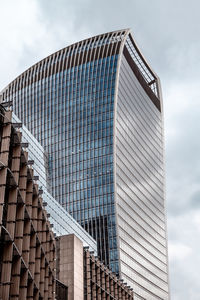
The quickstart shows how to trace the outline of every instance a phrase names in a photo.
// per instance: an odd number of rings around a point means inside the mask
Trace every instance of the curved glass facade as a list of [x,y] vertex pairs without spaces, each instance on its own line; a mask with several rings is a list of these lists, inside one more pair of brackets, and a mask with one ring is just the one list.
[[168,299],[167,247],[165,227],[164,186],[163,153],[162,117],[160,112],[141,87],[141,86],[127,61],[123,55],[120,66],[120,72],[118,90],[116,124],[116,195],[120,261],[121,273],[125,281],[129,285],[133,286],[136,294],[135,299]]
[[98,247],[98,254],[101,260],[128,282],[134,289],[136,299],[168,299],[167,270],[167,251],[165,229],[163,154],[163,146],[161,100],[159,94],[159,84],[158,79],[140,53],[128,29],[94,37],[80,42],[63,49],[46,58],[26,71],[8,86],[1,94],[3,101],[13,101],[13,110],[21,120],[42,145],[49,155],[49,171],[52,189],[52,194],[73,217],[96,239]]

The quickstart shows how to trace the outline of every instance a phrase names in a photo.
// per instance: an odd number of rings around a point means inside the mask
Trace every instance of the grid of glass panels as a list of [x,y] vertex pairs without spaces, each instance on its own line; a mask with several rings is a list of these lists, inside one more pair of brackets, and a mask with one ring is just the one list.
[[116,132],[116,181],[117,187],[116,192],[117,214],[119,238],[120,265],[121,275],[127,284],[133,287],[134,293],[134,299],[145,299],[152,300],[161,299],[168,300],[168,284],[167,253],[165,219],[164,194],[163,146],[162,117],[161,113],[152,102],[147,95],[136,78],[125,57],[123,56],[121,61],[120,70],[117,109]]
[[[46,154],[42,146],[23,124],[20,130],[22,133],[22,142],[28,143],[28,159],[34,161],[33,167],[34,171],[34,175],[38,175],[39,179],[37,182],[40,188],[41,186],[43,191],[42,198],[43,196],[43,201],[47,203],[46,211],[50,214],[49,220],[52,225],[53,223],[53,230],[58,236],[68,234],[74,234],[83,242],[83,246],[85,247],[89,246],[90,251],[94,251],[94,254],[97,255],[97,246],[96,242],[92,238],[79,224],[51,195],[48,191],[47,186],[48,182],[46,178],[47,175],[46,170]],[[20,123],[22,121],[12,112],[12,122],[16,123]]]
[[22,121],[39,141],[49,154],[49,171],[52,187],[52,194],[73,217],[98,241],[98,253],[103,261],[111,267],[114,272],[118,273],[118,262],[114,204],[113,169],[113,115],[116,71],[118,55],[113,55],[72,67],[37,81],[19,90],[14,96],[14,110]]

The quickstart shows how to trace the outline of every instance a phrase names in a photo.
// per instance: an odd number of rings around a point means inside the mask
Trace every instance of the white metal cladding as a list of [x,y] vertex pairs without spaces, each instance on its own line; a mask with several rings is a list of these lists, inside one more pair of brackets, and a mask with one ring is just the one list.
[[[22,140],[24,143],[28,143],[28,146],[29,160],[34,160],[34,167],[33,165],[34,170],[34,174],[35,176],[39,176],[39,180],[40,184],[44,189],[49,190],[49,185],[48,180],[49,180],[48,176],[47,153],[45,153],[44,149],[41,145],[25,126],[26,125],[22,124],[22,128],[21,130],[23,134],[22,136]],[[13,113],[12,114],[12,122],[17,123],[21,123],[20,119]]]
[[95,251],[94,252],[95,257],[97,254],[97,244],[95,240],[90,236],[67,211],[46,191],[48,190],[44,190],[43,193],[43,200],[47,202],[47,208],[46,206],[47,211],[50,215],[49,221],[50,219],[51,224],[53,224],[53,230],[58,236],[63,235],[70,234],[74,234],[83,242],[83,246],[85,247],[89,247],[90,252],[91,251]]
[[162,115],[160,112],[150,100],[138,81],[124,56],[122,56],[119,73],[118,92],[117,100],[115,137],[116,143],[115,151],[116,159],[116,205],[120,263],[121,276],[127,284],[133,287],[135,295],[135,299],[146,299],[150,300],[161,299],[168,299],[167,243],[166,238],[165,210],[164,187],[163,152]]

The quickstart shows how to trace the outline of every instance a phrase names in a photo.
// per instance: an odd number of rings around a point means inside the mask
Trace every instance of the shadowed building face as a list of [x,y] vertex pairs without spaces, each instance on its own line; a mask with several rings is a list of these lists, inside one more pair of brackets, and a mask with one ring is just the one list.
[[49,169],[53,195],[88,232],[97,240],[99,256],[111,269],[122,277],[134,289],[135,299],[168,299],[168,289],[167,252],[165,218],[163,150],[162,102],[158,78],[148,65],[138,49],[129,30],[122,30],[97,36],[72,45],[57,52],[41,61],[23,73],[6,88],[1,92],[2,101],[13,101],[14,111],[17,115],[39,141],[49,154]]

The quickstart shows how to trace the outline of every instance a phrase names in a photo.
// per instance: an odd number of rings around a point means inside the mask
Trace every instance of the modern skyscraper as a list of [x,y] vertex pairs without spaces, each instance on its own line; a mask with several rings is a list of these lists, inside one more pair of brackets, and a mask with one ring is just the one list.
[[135,299],[168,299],[168,268],[165,211],[163,155],[163,124],[162,101],[159,79],[147,63],[137,47],[129,30],[122,30],[101,35],[76,43],[53,54],[36,64],[23,73],[6,87],[1,94],[1,101],[8,102],[12,100],[14,111],[17,115],[39,141],[49,154],[49,169],[52,187],[52,194],[89,233],[97,240],[99,256],[134,289]]

